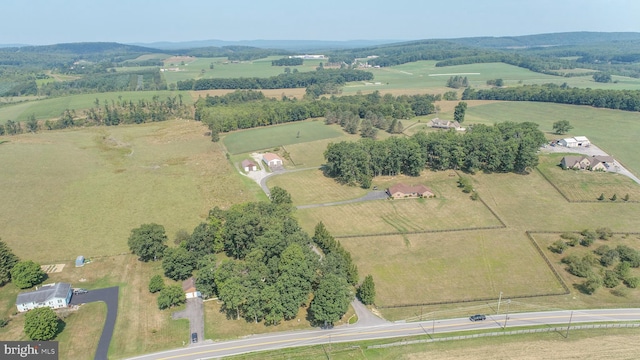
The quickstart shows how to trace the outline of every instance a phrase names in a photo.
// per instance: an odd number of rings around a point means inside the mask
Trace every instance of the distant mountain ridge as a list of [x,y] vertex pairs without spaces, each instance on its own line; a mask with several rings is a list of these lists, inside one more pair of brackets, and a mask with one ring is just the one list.
[[320,50],[335,49],[342,49],[364,47],[375,46],[406,41],[407,40],[355,40],[339,41],[317,40],[251,40],[229,41],[213,39],[208,40],[177,42],[131,43],[134,45],[165,50],[179,50],[210,47],[242,46],[259,48],[280,49],[290,51]]

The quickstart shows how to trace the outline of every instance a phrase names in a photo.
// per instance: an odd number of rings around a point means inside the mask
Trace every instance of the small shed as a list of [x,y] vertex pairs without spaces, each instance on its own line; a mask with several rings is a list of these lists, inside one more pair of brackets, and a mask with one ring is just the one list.
[[85,260],[84,256],[80,255],[76,258],[75,263],[75,267],[81,267],[85,265]]
[[245,172],[256,171],[257,169],[257,163],[256,165],[253,161],[246,159],[247,160],[243,160],[241,164],[242,167]]

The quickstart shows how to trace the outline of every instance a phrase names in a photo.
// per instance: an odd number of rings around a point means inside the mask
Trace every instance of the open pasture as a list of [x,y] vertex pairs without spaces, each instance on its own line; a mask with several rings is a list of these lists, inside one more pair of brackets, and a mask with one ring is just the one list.
[[[231,62],[226,57],[206,58],[193,58],[181,65],[181,61],[170,58],[165,60],[165,68],[178,68],[178,71],[165,71],[163,74],[168,84],[189,79],[212,78],[229,78],[252,77],[269,77],[284,74],[284,66],[272,66],[271,61],[279,59],[284,56],[270,56],[270,57],[249,61]],[[301,66],[290,66],[291,71],[296,68],[301,72],[314,71],[321,61],[315,61],[306,60]],[[213,69],[209,68],[213,63]]]
[[191,231],[213,206],[227,207],[234,203],[255,200],[254,195],[247,190],[217,145],[204,135],[206,128],[199,122],[177,120],[151,124],[46,132],[1,138],[9,141],[1,145],[0,158],[4,170],[0,172],[0,187],[11,190],[3,193],[3,205],[0,209],[0,226],[2,238],[19,257],[32,259],[44,263],[53,263],[57,260],[74,259],[77,255],[94,256],[128,252],[127,241],[131,230],[145,223],[154,222],[165,226],[168,235],[172,236],[181,228]]
[[566,77],[542,74],[512,65],[501,63],[484,63],[439,67],[435,67],[436,61],[420,61],[388,67],[363,69],[374,73],[374,79],[367,84],[358,82],[348,84],[344,89],[344,94],[350,94],[358,92],[369,93],[377,90],[383,93],[392,93],[396,95],[426,92],[439,93],[455,90],[445,86],[450,76],[458,75],[467,77],[471,86],[475,88],[486,88],[486,80],[503,79],[505,86],[515,86],[537,84],[554,83],[559,85],[565,83],[572,87],[612,89],[640,89],[640,80],[628,77],[614,77],[615,83],[597,83],[589,76]]
[[19,121],[25,121],[33,114],[38,119],[59,119],[66,109],[71,109],[75,110],[78,116],[82,116],[82,110],[94,107],[96,99],[98,99],[102,107],[106,101],[130,100],[136,102],[143,99],[150,100],[157,95],[161,99],[176,96],[181,92],[183,95],[183,102],[189,104],[193,104],[193,98],[186,92],[154,91],[120,92],[73,95],[61,97],[22,102],[17,104],[0,107],[0,123],[4,123],[8,120]]
[[340,238],[341,244],[350,251],[361,275],[372,274],[376,284],[376,306],[386,306],[417,304],[442,301],[457,301],[498,297],[501,290],[505,296],[521,296],[554,293],[561,293],[563,289],[543,260],[523,233],[516,235],[504,229],[461,232],[452,232],[419,234],[402,236],[398,235],[390,236],[350,238]]
[[[419,184],[424,184],[431,188],[436,194],[436,198],[420,199],[378,200],[333,206],[304,209],[300,209],[296,212],[301,224],[307,231],[311,231],[318,222],[323,221],[328,230],[335,236],[346,236],[388,233],[401,233],[434,230],[449,230],[462,228],[500,226],[502,225],[481,202],[472,200],[457,187],[457,176],[449,176],[449,172],[426,172],[420,177],[414,178],[401,176],[376,178],[373,184],[382,190],[394,183]],[[323,192],[322,188],[309,188],[309,192]]]
[[576,155],[574,154],[545,154],[540,156],[540,164],[538,168],[570,201],[596,201],[601,194],[604,194],[605,198],[604,202],[608,201],[616,193],[618,203],[623,201],[623,197],[628,194],[629,200],[636,201],[640,201],[640,185],[624,175],[608,172],[597,172],[582,170],[564,170],[558,165],[564,155]]
[[[640,134],[640,113],[606,109],[598,109],[586,106],[582,106],[531,102],[495,102],[476,106],[470,105],[467,110],[464,125],[476,123],[483,123],[489,125],[499,122],[507,121],[522,122],[527,121],[536,123],[540,125],[540,130],[548,133],[548,137],[553,139],[581,135],[586,136],[597,146],[620,162],[637,176],[640,175],[640,154],[637,150],[637,134]],[[553,123],[560,120],[568,120],[574,128],[568,135],[553,135]]]
[[338,137],[343,135],[343,131],[337,126],[326,126],[323,121],[316,119],[311,121],[293,122],[280,125],[238,131],[224,135],[223,142],[229,153],[234,154],[245,153],[260,150],[269,149],[285,145],[304,143],[318,140]]

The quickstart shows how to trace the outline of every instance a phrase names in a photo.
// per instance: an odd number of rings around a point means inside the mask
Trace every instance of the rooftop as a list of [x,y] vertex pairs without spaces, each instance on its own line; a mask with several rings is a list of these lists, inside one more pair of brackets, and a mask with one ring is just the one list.
[[71,284],[65,283],[54,283],[41,286],[41,287],[34,291],[23,293],[18,294],[16,304],[39,303],[44,303],[54,298],[66,298],[68,294],[71,289]]

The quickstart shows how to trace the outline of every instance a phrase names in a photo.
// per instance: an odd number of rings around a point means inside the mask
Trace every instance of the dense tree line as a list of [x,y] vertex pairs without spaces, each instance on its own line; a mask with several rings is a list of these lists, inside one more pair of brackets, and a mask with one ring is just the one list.
[[94,92],[134,91],[149,90],[166,90],[167,86],[158,69],[145,69],[133,73],[123,72],[113,72],[102,74],[93,74],[85,76],[80,79],[70,81],[54,82],[50,82],[42,85],[39,94],[49,96],[56,96]]
[[364,139],[357,142],[345,142],[331,143],[327,148],[324,155],[326,160],[325,171],[327,175],[336,178],[339,182],[350,185],[359,185],[368,189],[374,176],[404,174],[410,176],[418,176],[425,167],[434,170],[459,169],[470,172],[480,171],[495,172],[516,172],[521,173],[538,164],[537,150],[546,141],[543,133],[539,131],[537,124],[526,122],[522,123],[504,122],[493,126],[479,125],[470,126],[463,135],[453,131],[447,131],[426,133],[422,132],[406,138],[393,137],[382,141]]
[[447,87],[457,89],[465,87],[465,88],[469,86],[468,78],[466,76],[462,77],[464,76],[455,75],[450,77],[447,82]]
[[427,95],[404,95],[396,97],[390,94],[381,95],[377,92],[365,95],[358,95],[324,98],[317,100],[310,99],[300,101],[285,99],[281,101],[266,99],[258,92],[237,91],[220,97],[208,97],[199,99],[195,105],[195,119],[206,123],[212,131],[215,140],[218,133],[261,126],[290,122],[329,115],[330,120],[334,118],[337,113],[355,113],[355,117],[372,121],[374,127],[392,132],[402,132],[401,125],[398,120],[411,118],[436,112],[433,102],[440,96]]
[[251,77],[243,78],[212,78],[195,80],[191,79],[177,82],[177,90],[200,90],[223,89],[271,89],[294,88],[305,88],[315,84],[328,83],[343,84],[347,82],[373,80],[373,73],[351,69],[323,69],[312,72],[294,72],[266,78]]
[[462,95],[463,100],[495,100],[518,101],[529,101],[548,102],[577,105],[587,105],[602,108],[616,109],[630,111],[640,111],[640,91],[636,90],[617,90],[572,88],[565,85],[546,84],[544,85],[527,85],[518,87],[502,88],[497,88],[482,90],[478,90],[467,88]]
[[484,63],[500,62],[528,69],[532,71],[552,75],[560,75],[561,70],[573,69],[577,66],[574,61],[550,58],[543,58],[531,55],[524,55],[515,53],[493,52],[492,53],[473,56],[467,56],[451,58],[437,62],[436,67],[452,66],[469,64]]
[[271,61],[272,66],[295,66],[302,65],[303,63],[303,59],[301,58],[290,58],[286,57],[288,58],[283,58],[276,60]]

